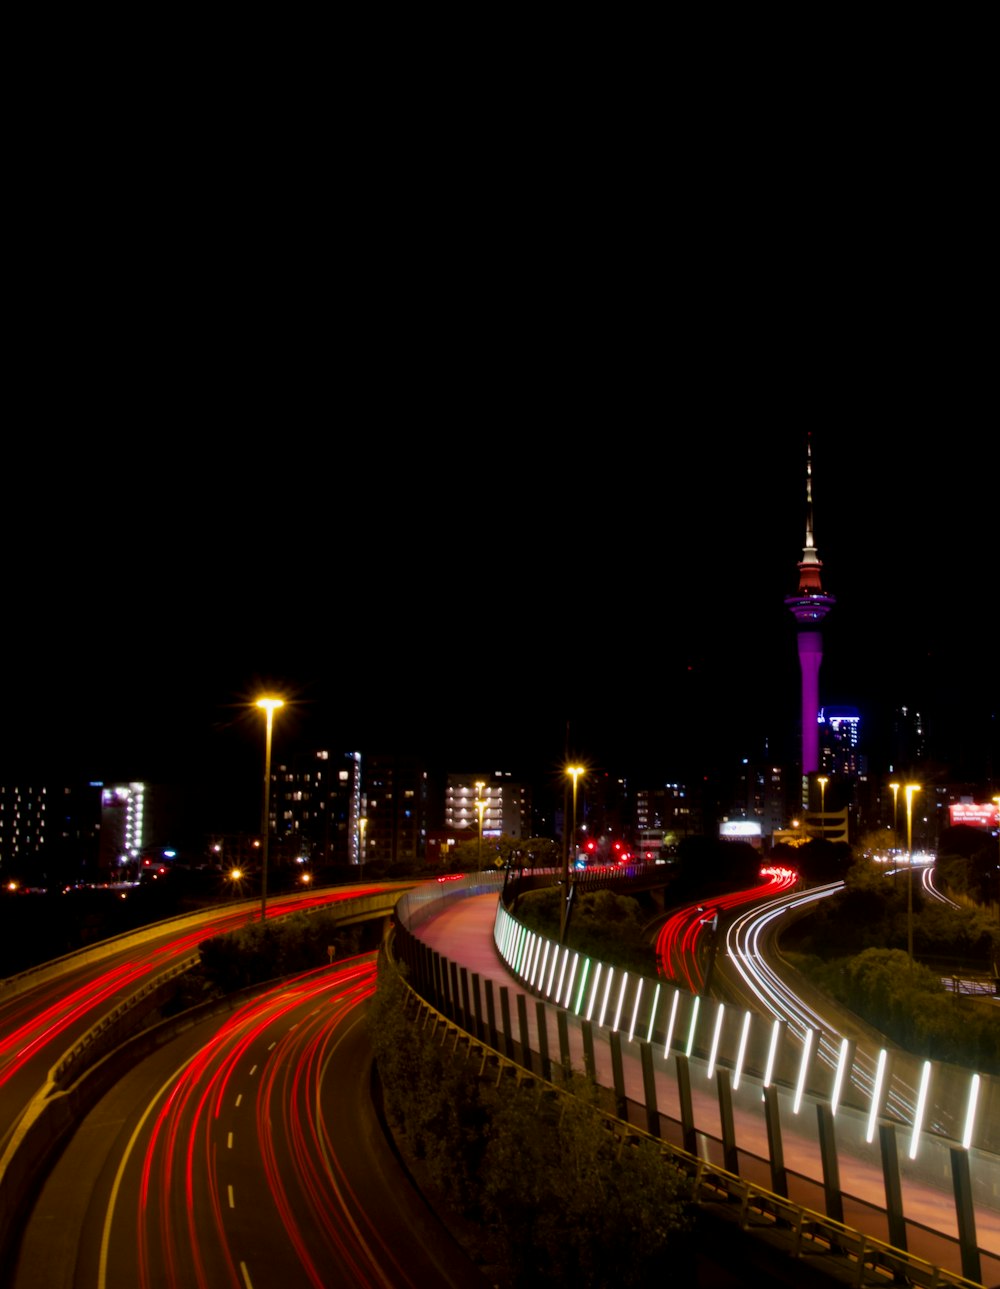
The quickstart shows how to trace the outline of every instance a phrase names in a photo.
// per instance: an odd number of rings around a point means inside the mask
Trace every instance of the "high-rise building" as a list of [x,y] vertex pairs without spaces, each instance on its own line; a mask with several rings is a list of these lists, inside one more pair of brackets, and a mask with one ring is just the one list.
[[359,823],[362,800],[360,752],[337,753],[322,749],[294,756],[272,768],[269,804],[271,833],[276,842],[275,862],[298,858],[285,852],[296,851],[317,863],[355,864],[359,862]]
[[799,577],[797,593],[784,599],[796,622],[801,678],[801,749],[802,801],[807,807],[809,778],[819,770],[819,674],[822,657],[822,622],[835,603],[834,597],[823,590],[821,578],[822,567],[814,541],[812,507],[812,465],[810,436],[807,442],[806,495],[806,534],[802,557],[798,564]]
[[0,879],[5,883],[13,881],[23,886],[48,887],[57,883],[73,883],[97,878],[98,848],[101,835],[101,785],[97,783],[30,783],[26,786],[0,785]]
[[853,778],[867,774],[867,759],[861,750],[861,716],[857,708],[843,707],[822,707],[819,714],[820,766],[825,773]]
[[434,821],[430,817],[432,791],[430,771],[420,758],[405,755],[375,754],[367,758],[363,778],[364,862],[391,865],[422,861],[425,856],[428,830]]
[[689,796],[686,784],[674,782],[636,790],[635,796],[635,814],[634,843],[637,854],[643,860],[658,860],[665,850],[669,854],[674,852],[679,841],[693,830]]
[[146,785],[140,782],[108,785],[101,789],[101,831],[100,864],[102,869],[123,878],[134,876],[144,847],[149,840],[146,816]]
[[36,873],[40,875],[43,869],[48,827],[48,786],[28,784],[24,785],[0,786],[0,874],[5,882],[34,883]]
[[527,838],[531,836],[531,794],[526,785],[514,781],[510,773],[497,771],[492,774],[448,774],[445,792],[444,824],[446,829],[458,831],[469,829],[478,836],[480,801],[483,810],[482,837]]

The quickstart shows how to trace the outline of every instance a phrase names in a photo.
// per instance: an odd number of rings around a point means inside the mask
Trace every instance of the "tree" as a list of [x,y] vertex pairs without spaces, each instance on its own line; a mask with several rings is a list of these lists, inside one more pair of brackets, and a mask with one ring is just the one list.
[[636,1134],[624,1141],[603,1109],[611,1095],[577,1074],[571,1079],[567,1095],[540,1098],[535,1085],[504,1080],[499,1086],[492,1070],[480,1079],[478,1062],[465,1062],[462,1045],[441,1044],[415,1020],[407,988],[394,970],[381,971],[366,1017],[388,1118],[405,1153],[422,1159],[440,1194],[482,1231],[491,1257],[502,1265],[508,1284],[527,1288],[538,1283],[538,1266],[545,1266],[545,1282],[594,1289],[607,1285],[642,1286],[661,1275],[666,1262],[690,1271],[690,1246],[684,1237],[694,1220],[691,1185],[658,1141]]

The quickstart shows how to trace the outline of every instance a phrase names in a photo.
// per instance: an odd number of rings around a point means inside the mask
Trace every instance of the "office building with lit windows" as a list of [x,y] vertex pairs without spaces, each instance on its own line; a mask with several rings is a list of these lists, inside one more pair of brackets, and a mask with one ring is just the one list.
[[359,823],[362,807],[362,758],[360,752],[337,752],[321,749],[293,756],[271,768],[271,789],[269,795],[270,828],[274,862],[280,864],[304,858],[316,863],[337,864],[357,864],[359,860]]
[[680,839],[694,830],[688,790],[684,784],[675,782],[637,790],[635,796],[635,825],[637,848],[642,856],[655,858],[664,847],[671,851]]
[[823,773],[848,777],[861,776],[867,773],[866,757],[860,752],[861,724],[860,711],[849,707],[823,707],[819,715],[820,762]]
[[137,867],[144,847],[148,840],[146,821],[146,786],[139,782],[103,786],[101,793],[101,827],[100,866],[104,871],[125,877]]
[[5,882],[18,882],[25,885],[29,874],[42,873],[48,826],[48,789],[46,785],[0,786],[0,877]]
[[96,783],[0,785],[0,880],[26,886],[47,887],[55,883],[72,883],[95,878],[97,873],[99,839],[101,834],[100,801],[101,785]]
[[531,837],[531,791],[525,784],[513,780],[510,773],[498,771],[491,774],[448,774],[445,790],[444,823],[445,829],[459,832],[468,829],[472,835],[479,835],[479,802],[483,803],[482,836],[493,838],[504,836],[516,839]]
[[432,802],[437,793],[433,787],[431,772],[421,759],[408,755],[373,754],[366,759],[362,784],[362,814],[365,820],[364,839],[364,863],[390,865],[419,862],[424,859],[428,832],[432,824]]

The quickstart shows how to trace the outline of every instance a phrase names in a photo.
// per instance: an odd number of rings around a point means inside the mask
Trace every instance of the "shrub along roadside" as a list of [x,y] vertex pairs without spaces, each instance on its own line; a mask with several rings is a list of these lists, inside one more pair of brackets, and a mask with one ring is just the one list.
[[587,1287],[647,1285],[662,1276],[667,1257],[673,1267],[691,1256],[689,1239],[694,1213],[689,1182],[653,1141],[639,1139],[623,1149],[599,1112],[602,1092],[580,1077],[573,1079],[573,1097],[544,1097],[530,1080],[517,1086],[478,1075],[478,1068],[452,1060],[451,1050],[414,1025],[405,984],[392,967],[380,970],[376,993],[368,1008],[368,1025],[388,1119],[407,1153],[421,1161],[439,1194],[482,1236],[472,1256],[510,1286],[536,1285],[543,1267],[545,1284]]
[[[657,968],[655,949],[645,932],[646,919],[637,900],[606,889],[579,893],[571,914],[567,943],[574,950],[610,965],[642,975],[656,976]],[[541,935],[558,941],[560,925],[561,888],[545,888],[525,893],[518,898],[516,916],[525,926]]]
[[311,970],[330,961],[330,947],[334,950],[334,960],[359,953],[367,924],[344,927],[333,912],[322,910],[311,914],[299,913],[283,916],[265,923],[255,922],[207,939],[199,944],[200,964],[180,979],[174,1010],[293,974]]
[[916,962],[911,966],[906,952],[894,949],[869,948],[851,957],[825,960],[815,956],[784,952],[788,962],[811,982],[871,1024],[898,1046],[917,1056],[971,1068],[981,1073],[1000,1074],[1000,1024],[993,1003],[947,992],[938,973]]

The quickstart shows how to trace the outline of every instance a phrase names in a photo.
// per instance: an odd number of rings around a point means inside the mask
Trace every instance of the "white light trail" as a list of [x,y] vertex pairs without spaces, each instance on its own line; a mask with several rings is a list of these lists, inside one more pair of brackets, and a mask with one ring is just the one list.
[[921,1077],[916,1110],[912,1129],[909,1153],[910,1159],[916,1159],[919,1143],[919,1138],[926,1106],[931,1070],[931,1063],[928,1059],[923,1066]]
[[679,988],[675,988],[673,1000],[666,1035],[664,1053],[665,1058],[669,1057],[672,1038],[677,1014],[680,994]]

